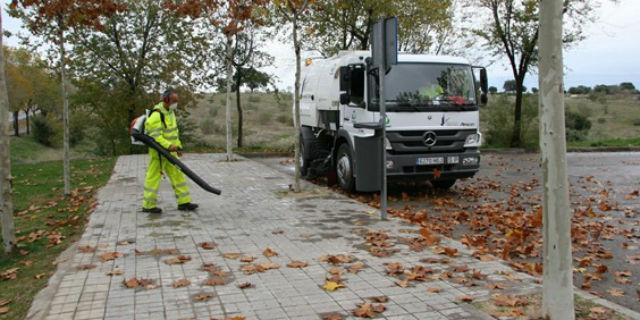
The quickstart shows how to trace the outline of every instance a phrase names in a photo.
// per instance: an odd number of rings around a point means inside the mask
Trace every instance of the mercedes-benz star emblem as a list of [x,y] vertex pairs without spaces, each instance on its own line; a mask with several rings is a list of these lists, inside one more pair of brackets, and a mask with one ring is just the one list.
[[423,141],[426,146],[430,147],[435,145],[437,141],[437,137],[436,133],[432,131],[429,131],[425,133],[423,137]]

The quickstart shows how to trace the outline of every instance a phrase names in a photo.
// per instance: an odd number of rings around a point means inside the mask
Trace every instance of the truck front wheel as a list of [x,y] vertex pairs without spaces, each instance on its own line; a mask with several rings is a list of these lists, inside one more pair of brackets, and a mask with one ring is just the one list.
[[455,184],[456,180],[457,179],[450,179],[446,180],[432,180],[431,183],[434,188],[438,189],[447,190],[449,189]]
[[353,157],[352,157],[350,148],[348,144],[344,143],[339,148],[337,153],[336,162],[336,170],[338,183],[342,189],[350,192],[354,190],[355,185]]

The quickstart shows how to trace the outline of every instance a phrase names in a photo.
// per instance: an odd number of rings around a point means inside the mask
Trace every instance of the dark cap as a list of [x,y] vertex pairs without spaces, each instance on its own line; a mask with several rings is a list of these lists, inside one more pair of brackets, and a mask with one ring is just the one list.
[[162,94],[162,98],[165,99],[167,99],[171,97],[171,95],[175,93],[174,89],[172,88],[167,88]]

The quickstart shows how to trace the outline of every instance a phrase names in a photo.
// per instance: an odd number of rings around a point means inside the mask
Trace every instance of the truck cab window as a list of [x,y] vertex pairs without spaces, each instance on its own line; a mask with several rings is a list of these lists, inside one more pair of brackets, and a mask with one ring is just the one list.
[[364,98],[365,72],[365,68],[362,66],[356,66],[351,70],[350,93],[350,98],[352,103],[359,105],[364,102]]

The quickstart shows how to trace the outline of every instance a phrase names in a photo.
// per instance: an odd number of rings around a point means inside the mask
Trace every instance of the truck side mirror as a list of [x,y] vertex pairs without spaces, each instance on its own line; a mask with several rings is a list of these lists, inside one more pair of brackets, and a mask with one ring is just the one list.
[[340,83],[339,87],[340,91],[349,91],[350,88],[351,68],[347,66],[341,66],[339,70]]
[[340,104],[343,105],[347,105],[351,102],[350,99],[350,95],[347,93],[341,93],[340,96]]
[[480,77],[481,91],[486,95],[488,92],[488,79],[487,72],[485,68],[481,68],[483,69],[480,69]]

